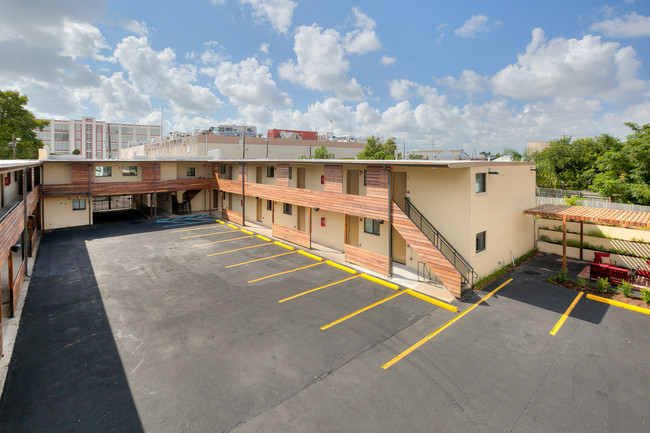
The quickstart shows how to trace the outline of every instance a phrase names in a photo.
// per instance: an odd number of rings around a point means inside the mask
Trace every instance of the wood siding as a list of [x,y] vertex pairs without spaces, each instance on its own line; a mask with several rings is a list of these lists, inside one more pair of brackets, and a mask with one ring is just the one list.
[[343,169],[341,165],[325,165],[324,168],[325,177],[324,190],[329,192],[343,193]]
[[[73,163],[71,166],[71,183],[74,185],[85,185],[87,191],[87,187],[89,183],[89,163]],[[91,183],[93,179],[91,175]]]
[[369,166],[366,172],[366,195],[370,197],[388,198],[388,173],[387,169],[381,167]]
[[240,213],[230,210],[226,209],[222,209],[222,219],[226,220],[231,221],[238,224],[243,225],[243,215]]
[[13,291],[12,289],[13,298],[12,300],[13,304],[12,311],[16,312],[19,297],[21,290],[22,285],[25,279],[26,272],[26,262],[22,261],[19,267],[18,272],[13,283]]
[[369,251],[346,244],[344,246],[345,261],[347,262],[361,266],[383,274],[384,275],[389,275],[389,257],[384,255]]
[[398,206],[393,201],[392,206],[392,222],[393,226],[419,255],[431,270],[440,280],[445,286],[456,298],[460,298],[461,294],[461,276],[459,272],[429,240]]
[[285,164],[278,164],[275,171],[276,179],[276,185],[278,186],[289,187],[290,183],[289,174],[289,165]]
[[288,241],[306,248],[311,249],[311,237],[309,233],[286,227],[274,224],[272,226],[272,236]]
[[153,182],[154,178],[154,173],[155,171],[157,181],[160,181],[161,177],[161,167],[158,165],[155,169],[153,163],[142,163],[142,181],[148,181]]
[[[205,179],[182,179],[159,181],[126,182],[94,183],[92,186],[92,195],[97,196],[139,194],[158,192],[168,192],[186,190],[210,189],[217,183],[211,179],[203,178]],[[61,185],[42,185],[42,196],[55,195],[88,195],[88,183],[80,185],[69,184]],[[239,185],[239,193],[241,193],[241,185],[239,182],[229,181]]]

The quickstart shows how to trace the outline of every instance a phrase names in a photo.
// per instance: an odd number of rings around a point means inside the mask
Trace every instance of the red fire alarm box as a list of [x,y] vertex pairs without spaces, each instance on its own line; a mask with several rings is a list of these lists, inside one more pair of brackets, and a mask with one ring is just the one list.
[[326,223],[326,219],[325,217],[321,217],[320,219],[321,225],[321,227],[325,227]]
[[8,175],[5,178],[4,186],[5,184],[5,186],[9,186],[11,183],[11,177],[12,176]]
[[321,184],[324,184],[325,182],[325,176],[323,175],[321,175]]

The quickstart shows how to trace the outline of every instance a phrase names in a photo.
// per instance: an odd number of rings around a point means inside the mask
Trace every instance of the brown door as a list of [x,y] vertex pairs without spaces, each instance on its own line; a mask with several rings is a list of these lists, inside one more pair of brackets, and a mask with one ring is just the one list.
[[256,221],[261,222],[262,220],[262,204],[263,200],[258,198],[256,201],[256,210],[257,208],[256,215]]
[[347,170],[347,185],[346,194],[359,195],[359,176],[357,170]]
[[305,168],[298,168],[297,171],[297,188],[304,189],[305,187]]
[[232,198],[233,194],[232,193],[228,193],[228,209],[231,210],[232,210]]
[[256,183],[262,183],[262,167],[257,167],[256,170]]
[[[405,202],[404,198],[407,190],[407,178],[405,172],[393,172],[391,175],[391,181],[392,199],[403,209],[405,209]],[[392,244],[392,251],[393,261],[404,264],[406,263],[406,242],[403,237],[399,234],[395,228],[391,228]]]
[[351,246],[358,247],[359,245],[359,219],[357,216],[349,215],[347,217],[347,236],[346,243]]
[[299,206],[297,206],[297,230],[305,232],[305,212],[306,208]]

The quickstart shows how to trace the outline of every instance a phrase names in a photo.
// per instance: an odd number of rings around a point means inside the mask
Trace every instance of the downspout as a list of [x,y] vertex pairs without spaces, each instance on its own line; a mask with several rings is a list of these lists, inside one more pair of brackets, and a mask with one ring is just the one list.
[[28,197],[27,188],[27,169],[23,169],[22,184],[23,182],[23,199],[22,197],[24,212],[24,229],[22,235],[22,242],[23,246],[22,251],[22,258],[25,263],[25,276],[29,277],[28,271],[27,256],[27,226],[28,222],[27,207],[27,195]]
[[88,199],[89,225],[92,225],[92,188],[91,184],[92,180],[91,174],[92,172],[92,163],[88,162],[88,184],[89,188],[88,193]]
[[393,277],[393,267],[392,236],[392,196],[391,173],[391,169],[384,164],[384,169],[387,169],[388,173],[388,229],[388,241],[389,273],[389,277]]
[[156,217],[157,215],[157,165],[154,161],[154,186],[153,211],[153,216]]
[[242,186],[241,184],[242,190],[242,226],[245,226],[245,221],[246,217],[245,208],[246,201],[245,190],[246,166],[245,163],[240,163],[241,171],[241,178]]

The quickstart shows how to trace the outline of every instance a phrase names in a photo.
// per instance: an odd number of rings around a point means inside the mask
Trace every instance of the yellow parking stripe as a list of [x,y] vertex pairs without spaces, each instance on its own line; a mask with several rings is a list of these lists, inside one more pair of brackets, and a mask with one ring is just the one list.
[[289,273],[308,268],[319,265],[325,263],[323,262],[319,262],[313,264],[286,271],[274,274],[248,281],[248,283],[251,283],[259,281],[277,276]]
[[254,233],[250,231],[245,229],[241,229],[241,231],[244,233],[253,235]]
[[257,235],[255,236],[266,241],[270,241],[272,240],[264,236],[260,235]]
[[563,325],[574,308],[585,292],[580,292],[573,301],[564,313],[550,332],[550,335],[556,335],[559,330]]
[[387,369],[405,357],[430,340],[467,314],[475,308],[481,303],[490,298],[495,293],[509,283],[514,279],[511,278],[486,295],[485,297],[475,303],[471,306],[436,330],[422,339],[394,358],[382,366],[383,369]]
[[407,293],[408,289],[401,291],[381,300],[374,303],[354,312],[347,315],[335,321],[321,327],[320,330],[325,330],[344,321],[361,313],[392,299],[405,293]]
[[294,247],[288,245],[275,241],[274,242],[275,244],[282,247],[290,250],[294,250]]
[[221,224],[226,224],[225,222],[217,219],[218,220],[214,220],[218,223]]
[[291,251],[289,252],[283,253],[267,257],[252,260],[227,266],[225,266],[225,268],[229,268],[247,264],[251,263],[265,260],[273,258],[290,254],[296,253],[298,251]]
[[360,275],[355,275],[351,277],[350,277],[331,283],[312,289],[306,291],[292,296],[278,301],[280,303],[286,302],[286,301],[294,299],[307,294],[332,286],[357,278]]
[[187,239],[199,237],[203,237],[208,236],[221,234],[225,233],[234,232],[238,230],[227,230],[229,231],[224,231],[208,233],[198,235],[194,235],[182,237],[179,239]]
[[397,290],[399,289],[399,286],[397,285],[383,280],[367,274],[364,273],[360,275],[361,277],[370,281],[372,281],[378,284],[383,285],[392,289]]
[[323,261],[323,259],[322,258],[307,252],[299,250],[298,253],[305,256],[313,259],[319,261]]
[[227,251],[220,252],[216,253],[208,254],[207,257],[219,255],[247,249],[255,248],[270,245],[273,243],[265,243],[263,244],[256,245],[245,247],[239,248]]
[[331,266],[335,267],[349,273],[353,274],[357,274],[357,271],[353,269],[348,267],[329,260],[327,260],[326,263]]
[[415,297],[426,301],[432,304],[437,306],[448,310],[454,312],[458,311],[457,307],[454,306],[447,303],[434,298],[423,294],[414,290],[408,289],[406,292]]
[[172,230],[171,233],[184,232],[188,231],[201,230],[212,228],[217,228],[222,226],[210,225],[210,226],[206,226],[198,227],[187,229],[180,229]]
[[631,305],[617,301],[590,294],[588,294],[585,296],[589,299],[597,301],[626,309],[644,314],[650,315],[650,310],[646,308]]
[[217,241],[206,243],[202,244],[194,245],[194,247],[199,247],[209,245],[226,242],[242,239],[253,237],[254,236],[248,235],[247,236],[237,237],[238,238],[233,238]]

